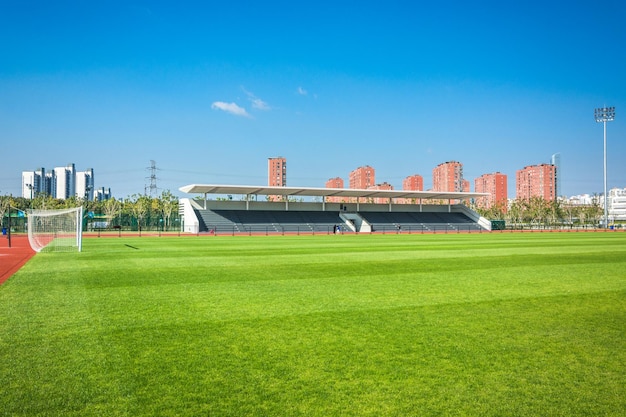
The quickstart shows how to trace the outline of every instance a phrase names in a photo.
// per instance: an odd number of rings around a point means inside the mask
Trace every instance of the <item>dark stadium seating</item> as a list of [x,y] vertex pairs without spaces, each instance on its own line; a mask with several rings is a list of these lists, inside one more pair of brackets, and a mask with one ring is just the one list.
[[298,211],[244,210],[197,210],[198,218],[201,219],[200,231],[207,231],[215,233],[298,233],[332,233],[334,226],[343,223],[338,214],[334,212]]
[[[334,226],[341,225],[343,233],[351,231],[340,217],[338,212],[308,211],[247,210],[204,209],[196,209],[197,214],[200,221],[200,231],[218,234],[226,234],[247,233],[251,234],[300,233],[334,233]],[[449,212],[359,212],[358,214],[372,227],[372,231],[381,233],[402,232],[414,233],[425,232],[446,232],[479,231],[483,229],[463,213]]]
[[393,231],[416,232],[435,232],[448,231],[452,232],[465,231],[480,231],[482,228],[463,213],[435,212],[361,212],[360,215],[371,225],[374,232],[389,232]]

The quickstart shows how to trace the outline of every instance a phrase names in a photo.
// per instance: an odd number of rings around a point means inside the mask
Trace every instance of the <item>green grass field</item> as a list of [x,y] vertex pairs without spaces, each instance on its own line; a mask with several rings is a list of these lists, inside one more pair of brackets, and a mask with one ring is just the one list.
[[442,416],[465,415],[496,416],[615,416],[626,414],[626,233],[462,234],[458,235],[397,235],[85,238],[83,253],[40,253],[0,288],[0,416]]

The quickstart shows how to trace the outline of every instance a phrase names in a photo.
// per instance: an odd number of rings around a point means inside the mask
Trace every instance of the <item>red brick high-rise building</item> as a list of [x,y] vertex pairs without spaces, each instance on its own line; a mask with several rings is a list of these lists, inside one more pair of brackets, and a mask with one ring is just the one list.
[[464,191],[463,170],[462,163],[455,161],[450,161],[438,165],[438,166],[433,169],[433,191],[458,192]]
[[[286,158],[282,157],[274,157],[272,158],[268,158],[268,186],[275,187],[283,187],[287,186],[287,169]],[[272,196],[268,196],[269,200],[273,201],[277,200],[281,198],[280,196],[270,195]]]
[[287,186],[287,169],[286,158],[282,157],[274,157],[272,158],[268,158],[268,186],[273,186],[282,187]]
[[494,172],[496,173],[484,174],[475,179],[475,192],[480,193],[488,193],[491,195],[484,197],[478,197],[476,200],[477,207],[484,209],[488,209],[492,207],[500,208],[505,214],[508,207],[507,176],[499,172]]
[[551,202],[556,199],[556,166],[552,164],[538,164],[540,165],[527,166],[523,169],[516,172],[516,199],[530,200],[533,197],[539,197]]
[[[386,182],[384,182],[380,184],[376,184],[372,186],[368,187],[369,189],[380,190],[392,190],[394,189],[392,185]],[[386,204],[390,201],[389,200],[388,198],[375,198],[374,197],[373,202],[377,204]]]
[[344,188],[344,180],[340,177],[336,177],[328,180],[325,185],[326,188]]
[[471,192],[470,187],[470,181],[466,179],[463,179],[462,184],[462,192]]
[[[344,188],[344,181],[343,179],[339,177],[335,177],[328,180],[325,185],[326,188]],[[348,202],[347,198],[343,197],[326,197],[326,202],[332,202],[337,203]]]
[[[409,191],[424,191],[423,178],[421,175],[415,174],[405,178],[402,183],[402,189]],[[418,202],[417,199],[400,198],[396,200],[396,203],[401,204],[414,204]]]
[[[349,173],[349,189],[367,189],[375,184],[375,169],[367,165],[357,168]],[[352,202],[360,202],[360,199],[351,199]]]
[[362,166],[350,172],[349,177],[349,189],[366,189],[371,186],[375,185],[375,171],[373,167],[367,166]]
[[403,180],[402,187],[403,190],[416,191],[423,191],[424,186],[423,185],[423,176],[416,174],[407,177]]

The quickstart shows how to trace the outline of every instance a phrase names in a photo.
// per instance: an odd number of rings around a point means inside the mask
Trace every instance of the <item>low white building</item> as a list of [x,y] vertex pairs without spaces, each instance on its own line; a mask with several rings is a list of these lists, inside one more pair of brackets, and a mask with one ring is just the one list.
[[[619,188],[614,188],[609,191],[607,206],[609,221],[609,223],[616,221],[626,221],[626,188],[621,189]],[[582,195],[572,196],[562,200],[565,203],[576,206],[577,205],[588,205],[597,204],[600,208],[604,208],[604,195],[596,195],[592,196],[588,194],[584,194]]]
[[614,188],[609,191],[608,207],[608,211],[609,219],[613,221],[626,221],[626,188],[622,189]]
[[602,197],[598,197],[592,196],[588,194],[583,194],[581,195],[571,196],[567,198],[562,199],[563,202],[568,204],[571,205],[577,206],[578,205],[590,205],[594,203],[594,199],[599,199]]

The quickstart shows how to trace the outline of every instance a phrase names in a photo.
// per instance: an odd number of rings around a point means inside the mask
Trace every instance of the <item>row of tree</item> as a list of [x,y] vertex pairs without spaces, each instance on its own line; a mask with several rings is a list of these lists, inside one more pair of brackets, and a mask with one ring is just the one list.
[[169,190],[164,190],[158,198],[137,194],[118,200],[114,198],[103,201],[91,201],[74,197],[66,199],[55,199],[47,195],[40,195],[31,200],[22,197],[0,196],[0,217],[3,227],[5,227],[10,206],[14,216],[19,213],[23,213],[30,209],[59,209],[83,206],[86,219],[86,227],[112,228],[117,227],[133,230],[151,229],[156,230],[171,230],[179,227],[178,204],[178,197],[174,196]]
[[[20,197],[0,196],[0,218],[5,226],[8,207],[25,212],[28,209],[56,209],[83,206],[85,213],[89,213],[86,227],[120,227],[133,230],[149,229],[172,230],[179,227],[178,200],[168,189],[157,197],[136,194],[120,200],[114,198],[104,201],[91,201],[75,198],[61,200],[45,195],[38,196],[32,200]],[[513,200],[509,207],[495,206],[488,209],[472,207],[478,213],[490,220],[504,220],[508,226],[513,228],[526,226],[547,228],[567,226],[597,227],[603,215],[603,210],[599,203],[599,199],[595,199],[591,205],[567,205],[558,200],[550,201],[537,197],[526,200]]]
[[586,226],[598,227],[603,216],[603,209],[600,205],[598,198],[592,200],[591,205],[577,205],[565,204],[559,200],[550,201],[539,197],[534,197],[527,200],[513,200],[508,207],[500,206],[494,206],[488,209],[472,208],[483,216],[491,220],[505,220],[508,226],[513,228],[527,226],[549,228],[567,226],[588,227]]

